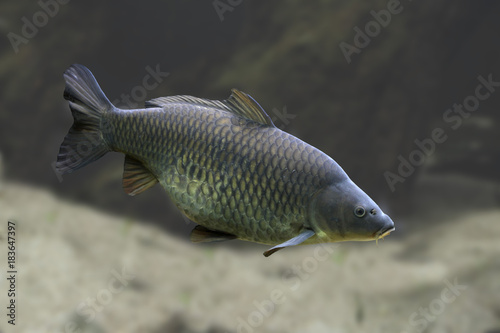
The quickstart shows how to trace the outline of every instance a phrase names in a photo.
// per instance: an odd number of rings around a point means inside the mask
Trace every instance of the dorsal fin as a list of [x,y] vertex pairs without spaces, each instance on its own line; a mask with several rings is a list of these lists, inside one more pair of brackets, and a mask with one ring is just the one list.
[[230,111],[230,108],[220,101],[216,100],[212,100],[204,99],[186,95],[179,95],[177,96],[160,97],[146,102],[145,103],[146,108],[163,107],[167,106],[173,103],[184,103],[204,106],[221,109],[228,111]]
[[232,89],[232,93],[228,99],[223,102],[230,107],[232,112],[244,118],[257,122],[261,124],[270,126],[275,127],[271,119],[259,104],[249,95],[236,89]]
[[158,181],[156,177],[139,161],[127,155],[125,158],[123,180],[123,187],[126,193],[132,196],[136,195],[146,190],[155,185]]
[[224,101],[212,100],[205,99],[184,95],[164,97],[157,98],[146,102],[145,105],[147,108],[158,107],[164,107],[174,103],[184,103],[198,105],[220,109],[230,112],[246,119],[251,120],[264,125],[275,127],[271,119],[257,102],[249,95],[236,89],[232,89],[232,93],[228,99]]

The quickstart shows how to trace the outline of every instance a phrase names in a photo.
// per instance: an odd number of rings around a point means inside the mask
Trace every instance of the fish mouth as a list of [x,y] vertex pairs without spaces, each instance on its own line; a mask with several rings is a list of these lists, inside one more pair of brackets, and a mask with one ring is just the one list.
[[377,233],[376,237],[377,241],[379,239],[382,239],[390,234],[391,232],[395,230],[395,227],[393,226],[388,226],[383,228]]

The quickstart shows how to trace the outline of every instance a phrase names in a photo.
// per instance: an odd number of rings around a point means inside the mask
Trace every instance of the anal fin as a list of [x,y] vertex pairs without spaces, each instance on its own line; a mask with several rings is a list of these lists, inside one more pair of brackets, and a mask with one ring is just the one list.
[[155,185],[158,181],[156,177],[139,161],[129,156],[126,156],[125,159],[123,179],[123,187],[126,193],[132,196],[139,194],[144,191]]
[[190,235],[190,239],[192,243],[209,242],[217,242],[231,240],[238,237],[232,234],[219,231],[211,230],[207,228],[200,225],[197,225],[192,231]]

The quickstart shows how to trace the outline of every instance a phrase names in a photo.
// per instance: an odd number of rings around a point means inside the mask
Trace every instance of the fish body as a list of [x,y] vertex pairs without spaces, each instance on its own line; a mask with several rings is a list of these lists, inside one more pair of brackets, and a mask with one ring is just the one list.
[[119,151],[140,162],[155,176],[180,210],[194,221],[210,229],[226,232],[235,235],[240,239],[267,244],[285,241],[299,234],[308,215],[309,198],[317,191],[328,184],[346,178],[345,174],[333,160],[314,147],[275,127],[263,125],[214,107],[194,104],[191,99],[189,103],[179,102],[168,103],[162,109],[158,107],[131,112],[114,111],[104,120],[111,125],[104,138],[112,150]]
[[264,254],[269,255],[281,248],[292,245],[351,240],[368,240],[383,237],[393,230],[393,223],[367,195],[353,183],[342,169],[332,158],[305,142],[277,128],[259,104],[248,95],[234,89],[226,101],[214,101],[188,96],[162,97],[146,102],[146,109],[124,110],[114,107],[104,95],[90,71],[81,65],[73,65],[65,72],[66,84],[65,97],[69,102],[75,121],[61,147],[56,166],[61,173],[71,172],[97,159],[110,150],[125,153],[124,190],[131,195],[138,194],[159,182],[179,209],[188,217],[199,225],[193,231],[191,238],[194,242],[234,239],[277,245]]

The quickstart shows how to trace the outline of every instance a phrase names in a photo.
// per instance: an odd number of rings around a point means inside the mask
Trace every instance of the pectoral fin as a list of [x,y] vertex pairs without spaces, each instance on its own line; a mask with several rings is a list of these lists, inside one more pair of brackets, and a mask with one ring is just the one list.
[[307,229],[301,233],[297,236],[281,244],[275,246],[271,248],[263,253],[265,257],[267,257],[279,250],[286,247],[298,245],[302,243],[309,238],[315,234],[315,232],[311,230]]
[[192,231],[190,237],[191,242],[195,243],[204,242],[218,242],[222,241],[231,240],[237,238],[235,235],[219,231],[211,230],[207,228],[200,225],[197,225]]

